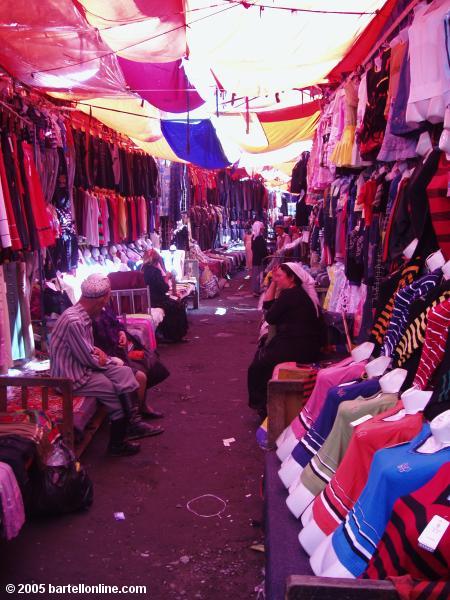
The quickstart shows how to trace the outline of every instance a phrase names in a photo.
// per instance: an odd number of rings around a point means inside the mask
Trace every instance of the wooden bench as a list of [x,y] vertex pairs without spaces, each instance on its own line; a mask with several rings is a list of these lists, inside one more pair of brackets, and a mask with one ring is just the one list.
[[57,424],[65,443],[79,456],[86,448],[106,416],[105,408],[99,406],[94,416],[83,431],[83,438],[76,444],[74,433],[73,402],[73,388],[71,379],[43,376],[0,376],[0,412],[7,412],[7,387],[21,388],[21,405],[23,409],[28,409],[29,393],[30,388],[39,388],[41,396],[41,407],[44,412],[49,408],[49,391],[59,390],[58,398],[61,398],[62,416],[61,422]]
[[303,392],[303,382],[296,380],[275,380],[273,379],[268,382],[267,395],[268,429],[268,448],[275,448],[275,443],[277,438],[299,413],[307,399]]
[[400,600],[395,587],[390,581],[384,580],[352,579],[344,579],[320,577],[308,575],[292,575],[287,578],[286,589],[286,600],[360,600],[365,597],[369,600]]

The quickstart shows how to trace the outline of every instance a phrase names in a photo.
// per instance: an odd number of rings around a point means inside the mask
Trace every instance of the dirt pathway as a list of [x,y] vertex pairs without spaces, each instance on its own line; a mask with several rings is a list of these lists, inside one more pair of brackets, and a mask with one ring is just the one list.
[[[82,458],[94,482],[94,503],[89,512],[27,523],[16,540],[0,542],[1,562],[0,589],[3,598],[5,583],[134,585],[147,585],[147,597],[155,599],[239,599],[256,598],[255,587],[263,581],[264,555],[250,549],[251,544],[262,542],[262,531],[256,522],[261,520],[262,506],[260,491],[263,457],[255,442],[256,418],[246,405],[246,369],[253,355],[259,314],[248,283],[241,272],[219,298],[202,302],[199,311],[189,311],[189,343],[161,346],[161,358],[171,371],[171,377],[152,393],[156,408],[165,412],[163,436],[143,440],[141,453],[132,458],[114,459],[106,457],[107,427],[100,431]],[[124,512],[125,520],[115,521],[114,512]],[[188,505],[188,501],[207,494],[211,495]],[[222,441],[234,437],[228,448]],[[221,513],[209,518],[195,515]],[[48,594],[31,595],[43,598]]]

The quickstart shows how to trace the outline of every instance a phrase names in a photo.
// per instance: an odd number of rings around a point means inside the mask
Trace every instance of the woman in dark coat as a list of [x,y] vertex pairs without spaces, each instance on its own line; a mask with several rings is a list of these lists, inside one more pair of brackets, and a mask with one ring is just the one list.
[[188,325],[186,313],[186,303],[169,297],[167,294],[170,288],[168,283],[171,282],[173,295],[176,294],[174,277],[171,273],[163,274],[158,265],[160,262],[160,255],[155,250],[151,250],[145,253],[144,258],[143,270],[145,283],[149,286],[151,306],[164,309],[165,317],[158,327],[157,331],[163,335],[165,340],[175,342],[181,341],[186,334],[188,329]]
[[321,334],[320,306],[312,277],[297,263],[283,263],[273,271],[272,281],[264,296],[263,308],[267,311],[265,317],[267,323],[275,328],[275,334],[257,351],[248,371],[248,384],[249,406],[257,411],[263,419],[267,413],[266,405],[267,399],[267,383],[271,378],[274,367],[281,362],[295,361],[301,363],[315,362],[320,356]]

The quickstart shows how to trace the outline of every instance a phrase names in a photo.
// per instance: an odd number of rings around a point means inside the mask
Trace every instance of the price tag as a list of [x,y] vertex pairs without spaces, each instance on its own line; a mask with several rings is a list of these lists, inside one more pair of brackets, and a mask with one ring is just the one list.
[[418,543],[420,547],[430,552],[434,552],[437,547],[447,528],[450,524],[447,520],[435,514],[418,538]]
[[353,427],[355,427],[371,419],[373,415],[367,414],[349,424]]

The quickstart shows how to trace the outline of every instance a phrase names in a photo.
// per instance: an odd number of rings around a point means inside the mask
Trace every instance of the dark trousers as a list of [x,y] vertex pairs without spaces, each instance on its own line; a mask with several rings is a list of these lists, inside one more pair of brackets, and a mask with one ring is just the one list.
[[309,363],[318,360],[320,351],[318,341],[301,338],[283,339],[276,336],[267,344],[257,351],[253,360],[248,369],[247,377],[247,381],[249,401],[249,406],[257,411],[262,416],[267,415],[267,385],[272,376],[273,371],[276,365],[283,362],[295,361],[301,363]]

